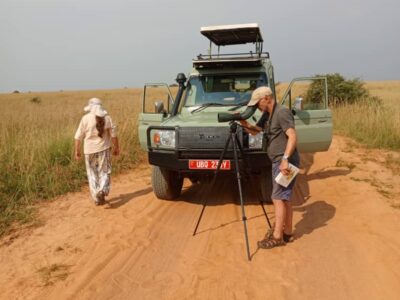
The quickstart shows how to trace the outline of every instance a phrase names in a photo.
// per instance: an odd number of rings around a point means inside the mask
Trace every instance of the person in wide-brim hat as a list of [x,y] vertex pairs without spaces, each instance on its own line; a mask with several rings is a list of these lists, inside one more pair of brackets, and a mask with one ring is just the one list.
[[111,148],[114,155],[119,155],[119,145],[116,128],[107,112],[104,108],[100,99],[96,98],[92,98],[88,100],[88,105],[84,107],[85,114],[82,118],[75,134],[75,159],[78,160],[81,158],[81,142],[84,141],[84,149],[85,161],[90,191],[90,193],[96,205],[100,205],[105,203],[105,197],[109,194],[110,188],[111,164]]

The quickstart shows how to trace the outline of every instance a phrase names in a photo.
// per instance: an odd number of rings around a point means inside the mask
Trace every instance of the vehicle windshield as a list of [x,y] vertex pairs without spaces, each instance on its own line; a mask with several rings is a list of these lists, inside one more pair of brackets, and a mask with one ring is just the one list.
[[189,80],[187,86],[183,105],[186,107],[195,106],[203,106],[207,104],[234,106],[236,105],[245,104],[249,101],[253,90],[258,87],[268,85],[266,78],[265,73],[251,73],[249,74],[245,74],[223,75],[219,74],[192,76]]

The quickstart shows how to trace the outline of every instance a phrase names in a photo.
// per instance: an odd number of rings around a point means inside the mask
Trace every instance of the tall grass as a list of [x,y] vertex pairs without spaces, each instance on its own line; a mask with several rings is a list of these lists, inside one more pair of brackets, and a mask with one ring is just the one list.
[[382,100],[380,104],[370,101],[360,101],[354,104],[349,104],[333,107],[334,126],[335,132],[349,136],[369,147],[398,150],[400,149],[400,81],[386,81],[384,82],[367,82],[366,87],[371,94],[378,97]]
[[4,233],[14,221],[25,222],[30,220],[33,204],[40,199],[48,199],[67,192],[78,190],[86,180],[84,161],[77,162],[73,160],[73,136],[83,114],[83,108],[90,97],[98,97],[103,99],[104,105],[117,125],[121,146],[121,156],[113,161],[113,172],[117,173],[134,165],[139,151],[137,135],[137,117],[140,107],[139,97],[142,89],[126,89],[120,90],[47,93],[1,94],[0,99],[0,210],[0,236]]

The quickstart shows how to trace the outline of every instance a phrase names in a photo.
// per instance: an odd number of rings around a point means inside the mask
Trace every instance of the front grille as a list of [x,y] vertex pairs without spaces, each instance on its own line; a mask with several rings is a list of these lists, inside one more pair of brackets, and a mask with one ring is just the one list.
[[[179,130],[179,142],[178,146],[179,150],[190,149],[223,149],[230,134],[229,127],[180,127]],[[242,144],[243,136],[241,126],[238,129],[238,135],[240,143]],[[228,149],[234,148],[231,142]]]

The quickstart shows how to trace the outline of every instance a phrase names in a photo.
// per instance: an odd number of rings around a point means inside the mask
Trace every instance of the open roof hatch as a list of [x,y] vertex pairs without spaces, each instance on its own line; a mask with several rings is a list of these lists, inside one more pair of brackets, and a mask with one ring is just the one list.
[[243,24],[227,25],[215,26],[201,27],[200,32],[216,45],[218,46],[233,45],[237,44],[254,43],[262,43],[263,41],[261,33],[259,26],[255,22],[250,24]]
[[[243,24],[225,25],[201,27],[200,32],[210,40],[210,47],[207,55],[200,54],[193,62],[194,67],[199,69],[204,68],[242,67],[262,66],[262,58],[269,58],[269,53],[262,53],[263,39],[260,29],[257,23],[251,23],[247,24]],[[220,46],[245,44],[247,43],[251,43],[255,44],[255,52],[246,53],[224,54],[219,54]],[[213,42],[218,48],[218,54],[212,54],[212,46]]]

